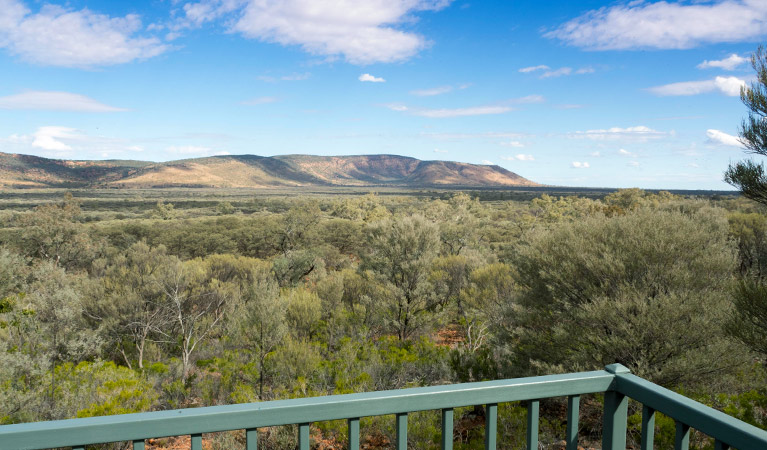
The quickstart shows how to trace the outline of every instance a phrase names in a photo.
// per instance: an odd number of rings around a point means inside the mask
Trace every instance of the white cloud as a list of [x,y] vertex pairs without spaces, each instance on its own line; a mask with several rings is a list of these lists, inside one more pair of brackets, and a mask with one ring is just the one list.
[[0,48],[6,48],[9,52],[35,64],[68,67],[90,67],[120,64],[156,56],[168,50],[168,46],[155,37],[143,37],[135,35],[142,30],[141,20],[136,14],[129,14],[123,17],[112,17],[108,15],[95,13],[88,9],[75,10],[49,4],[44,5],[38,12],[34,13],[18,0],[0,0]]
[[543,79],[550,78],[554,78],[563,76],[588,74],[594,73],[595,69],[592,67],[583,67],[576,70],[570,67],[562,67],[555,70],[548,70],[541,74],[539,78]]
[[387,104],[386,107],[391,110],[401,112],[408,111],[409,109],[406,105],[398,104]]
[[438,11],[449,5],[452,0],[348,0],[326,1],[296,0],[249,0],[240,2],[221,0],[206,0],[196,3],[192,13],[185,11],[192,22],[198,24],[208,20],[214,20],[230,12],[234,12],[231,30],[250,38],[286,45],[297,45],[311,54],[332,57],[342,56],[352,64],[366,64],[407,60],[429,45],[425,38],[415,33],[398,29],[397,25],[414,22],[414,13],[422,11]]
[[740,96],[740,87],[746,85],[745,81],[734,76],[726,77],[718,76],[712,80],[680,82],[649,88],[648,91],[660,96],[689,96],[718,91],[729,96]]
[[688,166],[686,167],[696,168],[700,168],[700,165],[696,163],[690,163],[686,165]]
[[382,83],[386,81],[385,79],[378,77],[376,77],[367,73],[366,73],[359,76],[358,80],[364,82]]
[[534,157],[532,155],[528,154],[519,154],[517,155],[516,156],[517,160],[522,161],[533,161],[534,159]]
[[540,76],[541,79],[551,78],[569,75],[572,73],[573,69],[570,67],[563,67],[555,70],[547,71]]
[[486,115],[500,114],[508,112],[512,110],[512,108],[503,106],[480,106],[476,107],[461,108],[447,109],[428,109],[412,110],[412,114],[419,116],[431,118],[447,118],[471,116]]
[[439,149],[437,148],[436,148],[432,151],[435,153],[448,153],[448,151]]
[[432,88],[428,89],[416,90],[410,91],[411,94],[417,96],[434,96],[443,94],[448,93],[454,90],[462,90],[467,88],[472,85],[468,83],[464,83],[457,86],[453,86],[449,85]]
[[636,154],[624,149],[619,149],[618,152],[621,156],[631,157],[633,158],[637,156]]
[[549,66],[545,65],[538,65],[536,66],[532,66],[519,69],[519,72],[524,73],[528,73],[540,70],[549,70],[550,68]]
[[482,164],[487,165],[493,165],[495,164],[491,161],[487,160],[481,160]]
[[111,106],[104,104],[83,95],[65,92],[47,91],[30,91],[3,97],[0,97],[0,109],[21,110],[42,110],[65,111],[88,112],[108,112],[125,111],[125,109]]
[[421,96],[434,96],[443,94],[451,92],[454,88],[451,86],[443,86],[429,89],[418,90],[414,90],[410,92],[412,95]]
[[713,60],[711,61],[705,60],[696,67],[700,69],[715,68],[720,68],[726,70],[735,70],[739,66],[749,61],[749,58],[742,57],[736,54],[733,54],[728,57],[720,60]]
[[571,163],[571,167],[580,169],[589,168],[590,166],[591,165],[587,162],[582,162],[574,161]]
[[593,151],[595,152],[591,152],[590,155],[592,157],[601,157],[601,153],[598,151]]
[[627,165],[631,167],[639,167],[640,165],[640,163],[636,161],[631,161],[627,162]]
[[592,50],[608,50],[650,48],[669,49],[685,49],[707,43],[738,42],[759,40],[767,30],[767,3],[762,0],[721,0],[709,2],[687,2],[671,3],[664,1],[653,2],[635,1],[590,11],[544,34],[545,37],[559,39],[571,45]]
[[58,126],[45,126],[39,128],[33,135],[32,146],[40,149],[52,151],[65,151],[72,150],[71,146],[64,142],[66,140],[78,139],[79,133],[76,129]]
[[709,129],[706,133],[709,142],[711,143],[742,148],[743,146],[737,137],[723,132],[718,130],[713,129]]
[[501,145],[511,147],[520,148],[524,147],[524,144],[518,141],[511,141],[507,142],[502,142]]
[[509,103],[516,104],[522,104],[541,103],[545,102],[545,98],[540,95],[529,95],[527,96],[513,99],[509,101]]
[[277,102],[279,99],[275,97],[267,96],[263,96],[265,97],[261,97],[255,98],[241,102],[242,104],[247,105],[252,105],[252,106],[272,103]]
[[499,114],[511,111],[513,108],[505,106],[482,106],[462,108],[458,108],[448,109],[450,108],[436,109],[413,108],[400,104],[389,104],[384,106],[394,111],[403,112],[407,112],[413,115],[431,118],[447,118],[471,116]]
[[645,141],[651,139],[658,139],[669,135],[669,133],[658,131],[645,126],[637,126],[625,128],[615,127],[607,129],[599,129],[584,131],[578,131],[567,135],[572,138],[585,138],[595,140],[615,140],[640,141]]

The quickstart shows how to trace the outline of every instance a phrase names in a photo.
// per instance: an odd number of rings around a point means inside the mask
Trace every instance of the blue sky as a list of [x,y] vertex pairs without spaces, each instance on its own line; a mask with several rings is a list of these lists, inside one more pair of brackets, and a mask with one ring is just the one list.
[[385,153],[501,166],[540,183],[581,186],[707,189],[729,189],[721,180],[728,163],[745,157],[736,137],[745,109],[738,97],[739,87],[755,78],[747,58],[767,36],[767,0],[600,2],[596,1],[334,0],[70,1],[0,0],[0,151],[73,159],[135,159],[159,161],[222,154],[304,154],[337,155]]

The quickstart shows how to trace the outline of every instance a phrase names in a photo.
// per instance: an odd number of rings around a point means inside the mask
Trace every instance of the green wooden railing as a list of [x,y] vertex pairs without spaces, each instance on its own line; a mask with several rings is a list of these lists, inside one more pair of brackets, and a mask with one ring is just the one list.
[[343,419],[348,421],[349,449],[360,449],[360,417],[387,415],[396,415],[396,449],[407,449],[407,421],[409,411],[442,410],[442,449],[453,449],[453,409],[458,407],[486,405],[485,449],[495,449],[497,437],[497,404],[518,401],[528,402],[527,445],[530,450],[538,448],[539,401],[544,398],[568,397],[566,440],[567,450],[576,450],[578,445],[579,398],[583,394],[604,393],[603,450],[624,450],[626,446],[628,399],[634,399],[643,405],[641,450],[652,450],[656,410],[676,420],[675,449],[682,450],[688,449],[691,427],[714,438],[716,450],[767,450],[767,432],[759,429],[631,374],[624,366],[613,364],[600,371],[386,391],[176,410],[0,426],[0,450],[45,449],[70,446],[74,449],[83,449],[85,445],[111,442],[132,441],[134,450],[144,450],[145,439],[191,434],[191,450],[202,450],[202,433],[246,429],[247,450],[257,450],[257,428],[298,423],[298,449],[309,450],[309,425],[314,422]]

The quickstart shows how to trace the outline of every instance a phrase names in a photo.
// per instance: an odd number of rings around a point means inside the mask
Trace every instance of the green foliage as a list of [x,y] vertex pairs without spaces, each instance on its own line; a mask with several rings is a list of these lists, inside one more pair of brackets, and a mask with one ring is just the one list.
[[437,227],[422,216],[414,215],[380,222],[370,229],[369,249],[364,256],[362,268],[370,281],[379,284],[387,293],[387,303],[383,305],[386,322],[392,332],[402,340],[407,339],[424,327],[430,318],[426,313],[434,308],[437,302],[428,279],[430,266],[438,254],[440,244]]
[[[758,321],[766,294],[761,291],[767,225],[758,206],[731,199],[694,199],[630,189],[588,197],[476,191],[469,194],[438,191],[380,196],[307,197],[285,192],[142,191],[128,199],[121,191],[82,193],[84,214],[72,197],[30,211],[0,213],[0,324],[0,423],[5,423],[380,390],[595,368],[617,361],[630,366],[635,373],[684,390],[688,395],[760,426],[765,426],[762,370],[738,342],[743,340],[759,353],[767,325]],[[524,448],[525,406],[502,403],[499,407],[500,448]],[[456,448],[483,448],[483,407],[456,409]],[[431,411],[410,415],[412,448],[432,448],[440,438],[439,412]],[[541,404],[541,443],[555,446],[564,432],[561,401],[553,400]],[[260,447],[279,449],[295,448],[295,426],[261,429]],[[598,443],[601,419],[598,402],[583,399],[583,438]],[[362,419],[363,437],[379,443],[394,435],[390,416]],[[345,422],[336,421],[312,427],[313,437],[345,444]],[[205,436],[212,449],[242,446],[244,436],[239,432]],[[673,440],[673,424],[660,418],[657,442]],[[733,295],[733,279],[753,288],[753,293]],[[535,199],[529,202],[502,200],[509,197]],[[721,329],[730,322],[730,335]]]
[[710,380],[742,362],[743,353],[723,336],[721,325],[729,312],[726,292],[735,265],[722,213],[713,209],[691,215],[642,209],[633,213],[613,218],[593,217],[578,223],[555,226],[549,231],[534,232],[529,237],[529,244],[521,248],[517,260],[518,282],[522,289],[514,306],[507,309],[504,326],[513,345],[512,372],[519,373],[565,371],[600,368],[611,362],[620,362],[640,376],[666,386],[690,385]]
[[[742,121],[740,129],[740,140],[749,152],[763,156],[767,155],[767,102],[767,52],[763,46],[759,46],[756,52],[752,53],[751,61],[756,74],[756,81],[752,82],[750,86],[741,88],[741,99],[748,111],[748,117]],[[725,173],[725,181],[739,189],[745,197],[763,204],[767,204],[767,178],[764,172],[764,165],[749,160],[730,165]]]

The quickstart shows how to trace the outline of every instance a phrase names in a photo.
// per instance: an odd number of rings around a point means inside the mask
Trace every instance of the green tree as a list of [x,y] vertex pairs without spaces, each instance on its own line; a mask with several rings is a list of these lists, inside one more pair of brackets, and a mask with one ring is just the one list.
[[79,202],[71,194],[67,193],[63,201],[56,203],[48,203],[40,205],[32,212],[22,216],[19,223],[24,229],[19,243],[25,254],[32,257],[50,261],[55,265],[63,267],[67,269],[87,267],[100,251],[100,243],[91,236],[85,226],[77,221],[81,213]]
[[286,302],[279,294],[279,287],[271,272],[270,264],[263,262],[253,266],[253,279],[243,292],[242,306],[231,322],[238,347],[248,351],[258,362],[258,394],[260,399],[264,400],[264,387],[270,376],[269,356],[283,340],[287,330],[285,322],[286,310]]
[[173,319],[169,314],[162,282],[162,278],[166,268],[175,266],[178,262],[178,258],[166,254],[165,247],[150,248],[144,241],[131,246],[125,253],[113,257],[108,265],[94,273],[100,280],[100,288],[94,292],[86,309],[88,316],[99,324],[102,336],[113,345],[120,354],[128,367],[132,369],[132,360],[136,361],[139,369],[143,369],[147,343],[161,334]]
[[[764,46],[759,46],[756,52],[752,54],[751,62],[757,76],[755,81],[748,87],[742,87],[740,96],[742,101],[748,109],[748,117],[742,121],[739,134],[741,143],[745,146],[747,152],[767,157],[767,51]],[[731,164],[725,173],[725,181],[739,189],[744,196],[767,206],[767,179],[763,163],[756,163],[752,159]]]
[[641,209],[632,213],[611,218],[596,216],[580,222],[559,224],[548,231],[540,230],[529,235],[529,244],[520,249],[516,262],[520,292],[516,308],[507,308],[503,324],[513,355],[513,367],[516,373],[563,371],[595,369],[614,362],[622,363],[638,375],[660,384],[670,386],[688,386],[713,380],[740,364],[745,354],[723,332],[722,325],[729,313],[728,289],[735,266],[733,250],[729,242],[727,225],[722,211],[707,209],[688,215],[679,212]]
[[379,284],[387,291],[385,309],[386,319],[400,340],[408,339],[417,331],[424,326],[428,318],[426,313],[437,305],[438,299],[434,294],[429,276],[434,259],[438,256],[440,245],[440,237],[438,227],[420,215],[413,215],[379,222],[370,229],[369,251],[365,254],[361,268],[371,280]]

